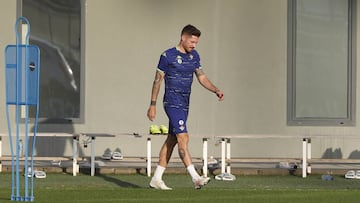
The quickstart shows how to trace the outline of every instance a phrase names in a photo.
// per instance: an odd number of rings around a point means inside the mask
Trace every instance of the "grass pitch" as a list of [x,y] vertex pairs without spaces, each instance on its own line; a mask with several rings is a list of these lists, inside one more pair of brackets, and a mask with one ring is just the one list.
[[[175,175],[165,174],[164,179],[167,185],[174,189],[171,191],[160,191],[147,188],[150,178],[142,175],[99,175],[92,177],[85,175],[81,175],[74,177],[67,174],[55,174],[49,173],[46,179],[35,179],[35,202],[44,203],[69,203],[73,202],[100,203],[129,202],[176,202],[197,203],[204,202],[208,203],[213,202],[236,202],[253,203],[257,202],[276,203],[302,202],[311,203],[319,203],[324,202],[329,203],[360,202],[360,180],[347,180],[340,176],[335,176],[335,180],[331,181],[323,181],[320,175],[312,175],[305,179],[297,176],[237,176],[237,180],[231,182],[212,180],[206,187],[200,190],[195,190],[188,175]],[[11,190],[11,173],[0,173],[0,202],[14,202],[10,200]]]

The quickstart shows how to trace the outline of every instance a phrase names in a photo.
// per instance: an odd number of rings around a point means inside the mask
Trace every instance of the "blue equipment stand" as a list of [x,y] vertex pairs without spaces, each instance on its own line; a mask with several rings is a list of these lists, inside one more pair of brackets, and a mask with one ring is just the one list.
[[[15,23],[16,45],[8,45],[5,49],[5,67],[6,89],[6,109],[11,156],[12,168],[12,178],[11,201],[34,201],[34,176],[33,161],[36,138],[39,108],[39,88],[40,66],[40,52],[38,47],[33,45],[28,44],[30,32],[30,24],[27,18],[23,17],[19,17]],[[35,108],[35,119],[33,129],[33,141],[29,145],[29,138],[28,134],[29,128],[29,107]],[[15,146],[13,143],[11,119],[10,118],[9,111],[10,105],[15,106],[15,113],[16,127]],[[24,137],[22,143],[20,137],[20,127],[21,111],[25,109],[24,126]],[[21,34],[18,33],[19,28],[23,26],[23,23],[27,24],[27,32],[25,38],[25,42],[21,43]],[[20,176],[20,163],[21,151],[24,151],[24,176]],[[20,192],[20,189],[24,189],[24,193]],[[16,151],[14,156],[14,146]],[[31,152],[28,151],[31,146]],[[22,149],[19,147],[25,147]]]

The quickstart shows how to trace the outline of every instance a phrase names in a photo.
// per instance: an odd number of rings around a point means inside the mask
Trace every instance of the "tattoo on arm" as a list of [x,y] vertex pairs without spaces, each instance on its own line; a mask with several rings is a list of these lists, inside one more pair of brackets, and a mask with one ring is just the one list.
[[198,77],[205,74],[203,70],[199,68],[195,70],[195,73],[197,77]]
[[[203,86],[207,89],[213,92],[213,93],[217,93],[219,90],[206,76],[203,70],[199,68],[195,70],[195,73],[201,85]],[[200,76],[204,76],[206,77],[201,77],[200,79]]]
[[157,71],[155,75],[154,84],[159,83],[161,82],[162,78],[163,77],[161,72]]
[[156,102],[160,87],[163,77],[163,73],[162,73],[158,71],[157,71],[155,75],[155,78],[153,84],[152,90],[151,101],[150,105],[156,105]]
[[152,96],[158,95],[160,87],[162,80],[162,76],[160,72],[157,72],[155,76],[155,78],[153,84],[152,94],[153,94]]

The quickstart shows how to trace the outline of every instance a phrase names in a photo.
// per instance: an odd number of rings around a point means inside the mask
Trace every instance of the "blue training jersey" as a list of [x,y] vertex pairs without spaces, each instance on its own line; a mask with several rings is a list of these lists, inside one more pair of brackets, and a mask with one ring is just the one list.
[[176,46],[167,50],[161,55],[158,66],[158,70],[164,72],[165,83],[164,106],[165,107],[181,108],[188,111],[189,105],[189,100],[191,91],[191,87],[193,80],[194,71],[201,68],[200,57],[197,51],[193,50],[189,53],[181,53]]

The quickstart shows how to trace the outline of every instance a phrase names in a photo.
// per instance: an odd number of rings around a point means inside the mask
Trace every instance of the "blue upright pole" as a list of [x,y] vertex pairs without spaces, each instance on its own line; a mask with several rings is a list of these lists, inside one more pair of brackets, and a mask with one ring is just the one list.
[[[15,200],[15,180],[14,178],[15,166],[13,145],[11,129],[10,124],[10,118],[8,104],[6,104],[6,112],[8,123],[9,140],[10,144],[11,159],[12,167],[12,176],[11,180],[12,184],[11,189],[11,200]],[[7,87],[7,83],[6,86]],[[7,89],[9,88],[5,88]]]
[[[38,125],[39,109],[39,81],[38,82],[38,87],[36,90],[36,96],[37,94],[36,103],[36,111],[34,127],[32,147],[31,154],[31,167],[33,170],[34,164],[34,153],[35,151],[36,135]],[[31,197],[34,198],[34,176],[32,176],[31,181]],[[38,54],[38,67],[40,67],[40,57]],[[37,74],[37,79],[39,80],[40,76],[40,71],[38,71]]]
[[[30,25],[28,20],[24,16],[17,19],[15,26],[16,40],[16,45],[8,45],[5,50],[6,76],[6,111],[8,123],[8,128],[12,161],[12,189],[11,200],[20,201],[34,201],[34,197],[33,162],[39,109],[39,99],[40,55],[39,47],[28,44],[30,32]],[[25,122],[24,145],[25,149],[24,156],[25,157],[24,164],[25,179],[22,186],[20,179],[20,125],[21,107],[25,105]],[[29,165],[29,137],[28,133],[29,129],[29,105],[36,107],[36,111],[34,127],[34,135],[30,160],[30,168]],[[9,105],[15,105],[16,129],[16,134],[15,141],[16,151],[14,157],[14,152],[9,110]],[[25,22],[28,29],[25,36],[25,41],[21,42],[18,31],[21,22]],[[23,197],[20,190],[20,188],[24,187]],[[29,177],[32,179],[29,185]]]
[[[19,130],[20,111],[21,87],[21,67],[22,51],[20,48],[20,43],[17,34],[16,41],[16,55],[17,53],[16,60],[16,110],[16,200],[18,201],[22,200],[20,198],[20,171],[19,164],[20,166],[19,153],[19,134],[20,128]],[[17,31],[17,26],[15,26],[15,31]],[[16,25],[18,24],[19,20],[18,18]]]
[[[28,140],[29,142],[28,135],[28,111],[29,105],[27,99],[26,99],[25,110],[25,142],[24,140],[25,148],[25,164],[24,162],[25,168],[25,199],[26,201],[29,197],[28,196],[28,179],[29,175],[28,164]],[[27,98],[28,98],[29,86],[27,85],[28,83],[28,78],[29,72],[28,68],[25,68],[25,91],[25,98]],[[29,59],[28,47],[26,47],[25,50],[25,65],[29,64]],[[31,176],[33,172],[33,168],[31,168],[30,174]]]

